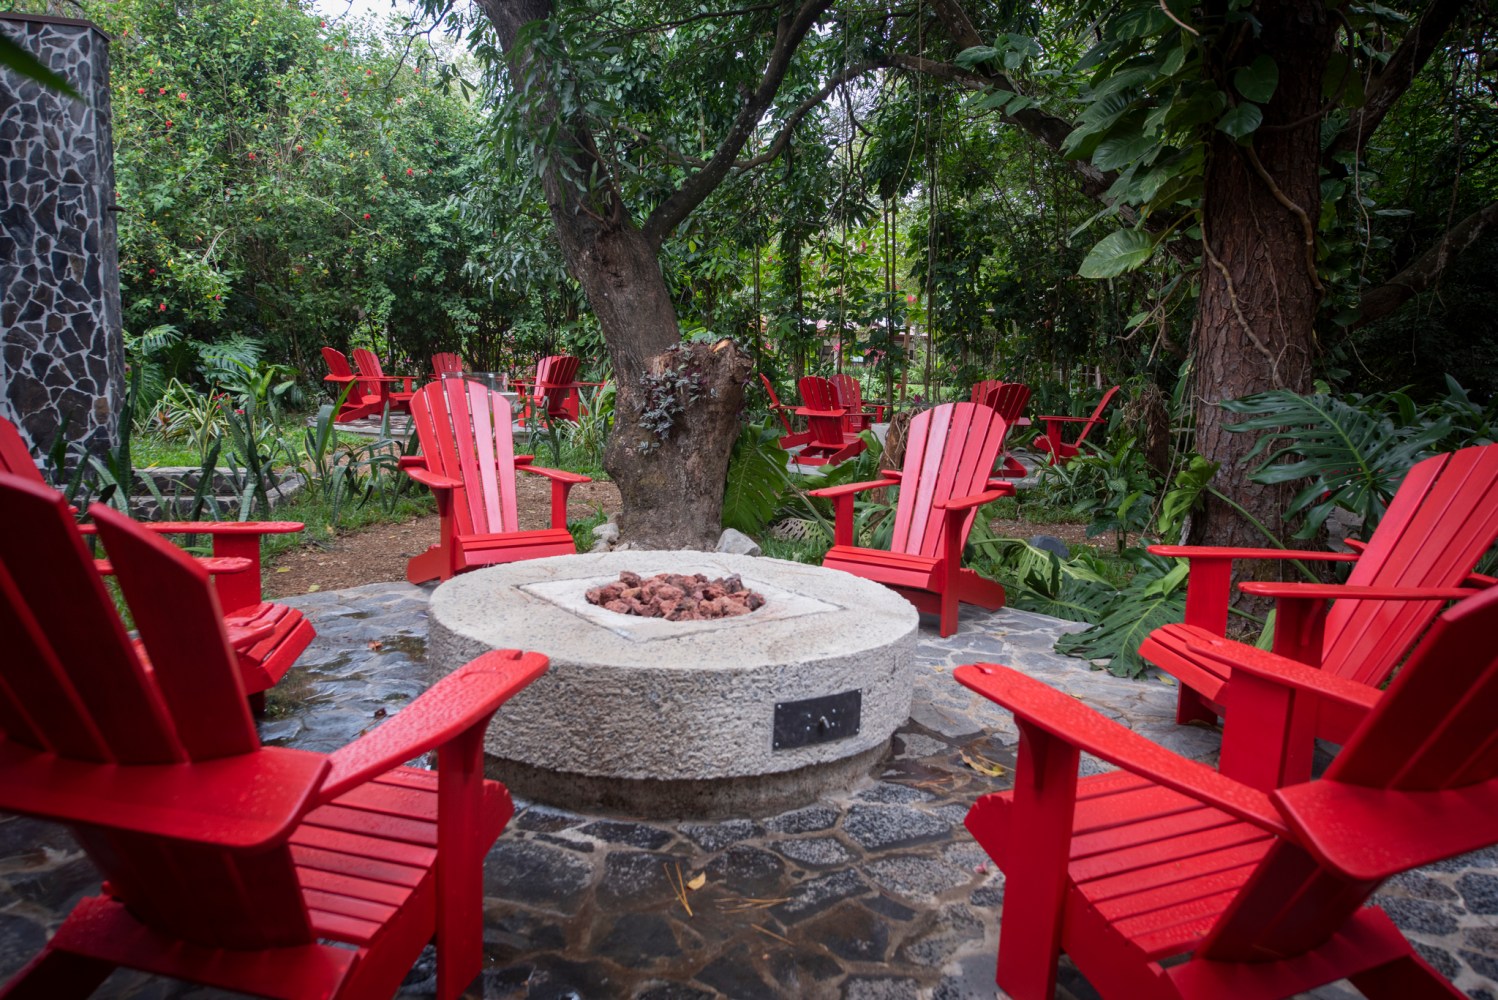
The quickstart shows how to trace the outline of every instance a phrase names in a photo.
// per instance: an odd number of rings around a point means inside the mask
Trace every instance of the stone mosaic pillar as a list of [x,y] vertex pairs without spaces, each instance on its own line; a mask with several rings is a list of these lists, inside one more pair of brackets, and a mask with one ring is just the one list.
[[88,452],[101,453],[117,443],[125,389],[115,208],[108,37],[88,21],[0,12],[0,29],[69,81],[83,100],[53,91],[0,67],[0,300],[0,414],[17,423],[35,453],[49,448],[61,432]]

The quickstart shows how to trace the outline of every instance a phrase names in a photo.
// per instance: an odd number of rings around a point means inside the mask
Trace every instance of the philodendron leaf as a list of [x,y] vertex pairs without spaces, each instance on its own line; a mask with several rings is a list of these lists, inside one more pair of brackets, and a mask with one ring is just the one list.
[[1127,229],[1111,233],[1092,248],[1080,266],[1078,273],[1086,278],[1108,278],[1117,276],[1142,266],[1154,253],[1154,243],[1149,235],[1139,230]]
[[1240,140],[1255,131],[1262,122],[1262,113],[1258,106],[1252,103],[1244,102],[1228,110],[1216,123],[1216,128]]
[[1233,82],[1235,87],[1243,97],[1259,104],[1268,103],[1277,88],[1278,78],[1278,67],[1272,58],[1265,54],[1261,54],[1248,66],[1237,69],[1233,75]]
[[1093,164],[1101,170],[1115,170],[1125,167],[1158,146],[1156,140],[1149,135],[1137,135],[1131,137],[1106,139],[1099,143],[1092,157]]

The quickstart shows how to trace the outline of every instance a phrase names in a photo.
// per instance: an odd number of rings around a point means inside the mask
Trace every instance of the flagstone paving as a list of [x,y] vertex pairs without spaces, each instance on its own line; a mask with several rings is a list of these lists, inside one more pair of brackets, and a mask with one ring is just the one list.
[[[487,998],[628,998],[636,1000],[785,997],[864,999],[991,997],[1004,880],[961,826],[964,812],[979,794],[1007,786],[1017,734],[1010,715],[950,681],[951,666],[989,660],[1015,666],[1184,755],[1211,762],[1220,740],[1216,731],[1173,724],[1174,688],[1163,681],[1127,682],[1050,651],[1058,633],[1083,627],[1012,609],[990,614],[964,609],[960,632],[944,640],[924,621],[912,718],[898,732],[880,769],[866,782],[782,815],[707,822],[637,822],[624,817],[578,814],[525,802],[485,863],[487,969],[469,995]],[[315,623],[319,637],[271,697],[271,716],[261,727],[266,742],[328,752],[377,724],[425,689],[426,588],[379,584],[292,599]],[[1498,1000],[1498,854],[1497,849],[1459,858],[1392,881],[1378,899],[1425,956],[1473,997]],[[35,952],[73,903],[98,889],[95,872],[63,830],[28,819],[0,819],[0,982]],[[117,998],[203,998],[224,996],[217,991],[121,972],[97,994]],[[415,968],[400,996],[419,998],[435,991],[434,967],[429,956]],[[1096,995],[1074,969],[1062,963],[1062,996],[1081,999]],[[1354,995],[1335,984],[1314,994],[1327,999]]]

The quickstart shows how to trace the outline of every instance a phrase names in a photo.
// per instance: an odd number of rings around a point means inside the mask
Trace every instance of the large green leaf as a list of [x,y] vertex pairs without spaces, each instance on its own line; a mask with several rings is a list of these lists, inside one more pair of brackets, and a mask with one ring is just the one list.
[[1236,138],[1240,139],[1254,132],[1262,122],[1262,113],[1258,106],[1249,102],[1243,102],[1227,111],[1217,122],[1216,128]]
[[1226,410],[1249,417],[1227,427],[1234,432],[1264,431],[1249,457],[1265,456],[1251,478],[1268,485],[1296,482],[1305,484],[1291,502],[1288,514],[1307,518],[1296,538],[1313,538],[1333,509],[1339,507],[1361,516],[1363,537],[1370,535],[1410,466],[1430,453],[1450,432],[1450,421],[1445,417],[1423,424],[1397,426],[1380,408],[1382,397],[1368,397],[1360,406],[1323,392],[1303,396],[1283,389],[1223,403]]
[[1154,243],[1148,234],[1138,230],[1129,229],[1112,232],[1091,249],[1077,272],[1086,278],[1108,278],[1117,276],[1140,267],[1154,254]]
[[1182,588],[1189,568],[1184,561],[1162,572],[1159,567],[1143,568],[1108,607],[1105,614],[1089,629],[1062,637],[1055,645],[1057,653],[1089,659],[1108,659],[1107,670],[1118,676],[1137,677],[1143,674],[1146,666],[1137,649],[1153,629],[1184,619],[1185,597]]
[[1130,137],[1116,137],[1103,140],[1097,147],[1092,156],[1092,163],[1101,170],[1118,170],[1137,160],[1157,146],[1157,141],[1149,135],[1138,135]]
[[778,447],[776,431],[767,424],[763,425],[749,425],[742,430],[730,460],[724,495],[722,520],[724,524],[754,537],[763,533],[776,511],[788,482],[785,467],[786,453]]
[[1234,85],[1241,95],[1250,101],[1260,104],[1267,103],[1272,97],[1277,87],[1279,73],[1277,65],[1272,58],[1265,54],[1261,54],[1248,66],[1237,69],[1233,75]]

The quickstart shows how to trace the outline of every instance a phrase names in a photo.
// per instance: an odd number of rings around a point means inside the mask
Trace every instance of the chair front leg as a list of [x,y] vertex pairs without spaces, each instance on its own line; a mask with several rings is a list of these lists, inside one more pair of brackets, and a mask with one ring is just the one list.
[[840,546],[854,546],[854,497],[850,494],[834,498],[835,523],[834,528],[834,544]]
[[438,822],[436,943],[438,955],[438,997],[442,1000],[455,999],[482,971],[483,902],[482,867],[486,846],[482,841],[483,743],[489,717],[471,727],[438,749]]
[[1024,835],[1010,838],[1006,869],[1004,918],[1001,923],[997,975],[997,984],[1018,1000],[1045,1000],[1055,995],[1057,965],[1062,946],[1062,924],[1067,886],[1067,873],[1075,807],[1079,749],[1029,723],[1017,719],[1020,737],[1014,789],[1013,826]]
[[565,529],[567,525],[567,511],[568,495],[573,483],[554,479],[551,483],[551,517],[552,527]]

